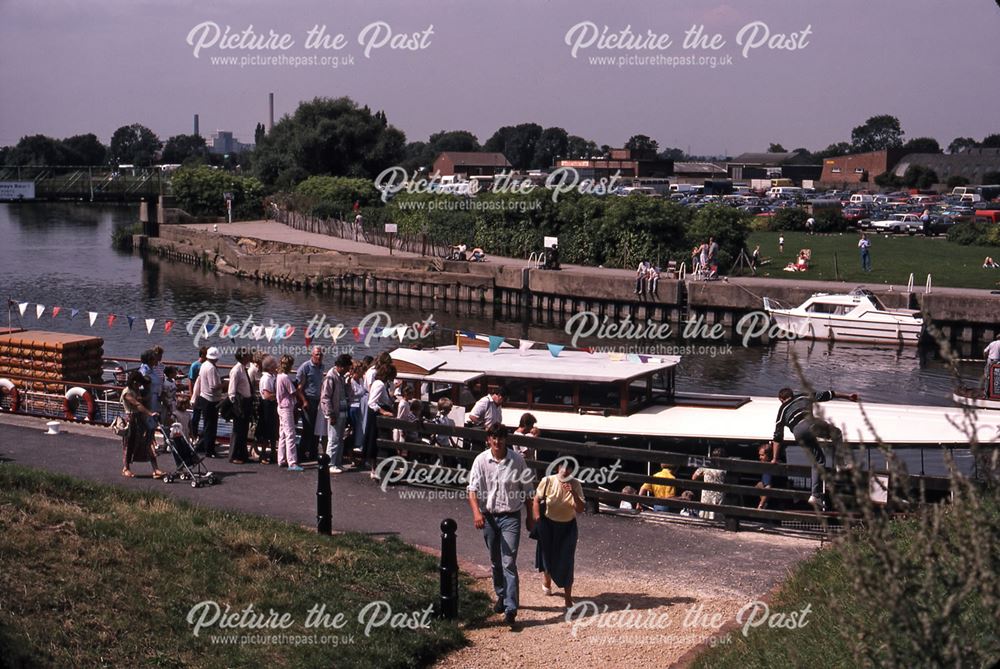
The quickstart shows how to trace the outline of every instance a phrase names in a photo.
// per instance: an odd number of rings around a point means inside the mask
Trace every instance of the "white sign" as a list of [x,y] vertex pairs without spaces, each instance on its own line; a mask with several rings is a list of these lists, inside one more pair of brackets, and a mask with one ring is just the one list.
[[544,236],[544,248],[551,248],[558,245],[558,238],[556,237]]
[[0,200],[8,200],[35,199],[35,185],[33,181],[0,181]]
[[385,226],[385,233],[398,233],[398,224],[388,223]]

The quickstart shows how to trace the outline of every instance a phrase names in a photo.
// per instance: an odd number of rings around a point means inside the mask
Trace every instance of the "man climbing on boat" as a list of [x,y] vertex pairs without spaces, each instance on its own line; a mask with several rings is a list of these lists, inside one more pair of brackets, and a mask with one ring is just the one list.
[[824,452],[818,441],[820,437],[830,439],[833,457],[836,462],[838,448],[842,440],[842,431],[827,421],[816,417],[813,413],[813,405],[817,402],[823,402],[839,398],[857,402],[859,398],[857,392],[847,395],[830,390],[817,393],[796,393],[791,389],[786,387],[779,390],[778,397],[782,403],[777,416],[772,446],[780,446],[784,439],[784,431],[786,427],[791,431],[797,443],[812,453],[813,459],[811,478],[811,493],[808,503],[824,510],[824,501],[822,495],[822,483],[819,468],[824,466],[826,461]]

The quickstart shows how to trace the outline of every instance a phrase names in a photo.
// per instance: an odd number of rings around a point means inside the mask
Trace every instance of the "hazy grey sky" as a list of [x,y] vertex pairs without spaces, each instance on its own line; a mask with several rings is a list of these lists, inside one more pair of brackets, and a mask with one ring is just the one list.
[[[413,141],[440,129],[469,129],[485,141],[498,126],[530,121],[617,146],[634,133],[647,133],[662,144],[710,154],[763,150],[772,142],[815,149],[849,139],[851,129],[873,114],[888,113],[900,118],[907,137],[931,135],[945,146],[956,136],[980,137],[1000,131],[1000,10],[994,0],[730,0],[647,0],[625,3],[590,0],[351,0],[225,1],[81,0],[0,0],[0,144],[14,144],[22,135],[40,133],[59,137],[93,131],[106,143],[117,126],[139,121],[162,137],[191,132],[193,114],[200,114],[202,135],[226,128],[250,142],[256,122],[267,122],[267,93],[275,92],[277,117],[294,110],[299,100],[347,95],[385,113]],[[256,35],[289,34],[294,44],[286,50],[203,47],[197,58],[187,41],[192,29],[207,22],[239,34],[251,25]],[[771,34],[812,30],[792,42],[798,50],[751,49],[745,59],[736,40],[741,28],[759,20]],[[660,49],[598,48],[587,23],[616,34],[628,26],[641,38],[668,33],[671,45]],[[336,55],[339,66],[274,64],[241,66],[212,63],[212,57],[319,57]],[[684,32],[696,23],[722,36],[726,44],[719,50],[684,49]],[[340,50],[306,49],[306,33],[317,24],[347,41]],[[622,58],[696,58],[712,55],[727,65],[621,64]],[[385,34],[422,33],[432,26],[434,33],[409,40],[423,50],[391,49]],[[358,37],[374,23],[364,36],[375,42],[367,58]],[[580,42],[575,59],[566,34],[583,23],[570,37]],[[211,26],[194,37],[211,42]]]

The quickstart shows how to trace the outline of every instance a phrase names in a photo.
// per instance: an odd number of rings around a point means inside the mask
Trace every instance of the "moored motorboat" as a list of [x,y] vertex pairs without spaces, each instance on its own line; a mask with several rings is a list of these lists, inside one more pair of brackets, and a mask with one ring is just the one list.
[[874,293],[864,288],[858,288],[847,294],[815,293],[798,307],[790,308],[771,298],[763,297],[764,308],[776,326],[783,334],[797,338],[898,345],[918,345],[923,333],[924,323],[919,311],[904,309],[888,309]]

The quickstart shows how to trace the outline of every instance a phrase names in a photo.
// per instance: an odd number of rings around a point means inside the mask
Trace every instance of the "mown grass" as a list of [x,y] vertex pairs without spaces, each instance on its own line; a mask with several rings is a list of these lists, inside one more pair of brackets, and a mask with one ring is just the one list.
[[[779,252],[777,232],[753,232],[747,242],[750,251],[759,243],[762,257],[772,260],[760,268],[756,275],[795,280],[839,280],[854,284],[906,284],[912,271],[915,285],[922,287],[931,273],[933,286],[989,289],[1000,288],[1000,270],[982,268],[984,257],[1000,257],[1000,248],[984,246],[964,246],[949,242],[942,237],[935,238],[901,235],[887,237],[870,234],[872,269],[870,273],[862,272],[858,247],[858,233],[808,235],[801,232],[785,232],[784,252]],[[799,250],[804,248],[812,249],[810,269],[805,272],[783,272],[783,267],[796,260]]]
[[[967,543],[968,516],[948,510],[941,515],[940,533],[933,540],[916,520],[894,520],[887,538],[870,542],[864,533],[825,549],[799,565],[769,603],[771,614],[798,612],[809,606],[806,625],[797,629],[769,628],[766,623],[743,634],[741,628],[730,633],[720,644],[701,653],[691,666],[695,669],[768,669],[774,667],[913,667],[959,666],[988,667],[1000,660],[1000,609],[993,597],[1000,560],[996,547],[1000,541],[1000,505],[995,497],[982,505],[983,515],[976,520],[975,540],[993,547],[990,563],[977,567],[992,580],[959,603],[954,612],[942,619],[950,584],[965,577],[961,543]],[[894,551],[903,567],[899,575],[886,574],[874,551]],[[928,551],[927,541],[937,541],[939,551]],[[905,582],[891,584],[888,580],[903,575]],[[949,656],[946,666],[935,653]]]
[[[356,533],[324,538],[297,526],[255,516],[206,509],[151,493],[136,493],[6,464],[0,466],[0,645],[1,667],[419,667],[466,643],[459,625],[432,617],[428,629],[374,628],[367,637],[357,616],[372,601],[386,601],[395,613],[416,613],[437,601],[439,582],[437,560],[393,538],[379,541]],[[251,604],[257,612],[289,612],[296,625],[286,630],[204,630],[196,638],[186,617],[193,606],[209,599],[238,612]],[[317,640],[316,645],[264,644],[214,645],[209,636],[231,633],[305,635]],[[461,622],[480,622],[488,612],[487,596],[470,590],[471,579],[462,577]],[[328,614],[345,613],[346,626],[341,630],[305,629],[304,622],[309,608],[325,604]],[[349,643],[317,645],[321,635],[353,637]]]

